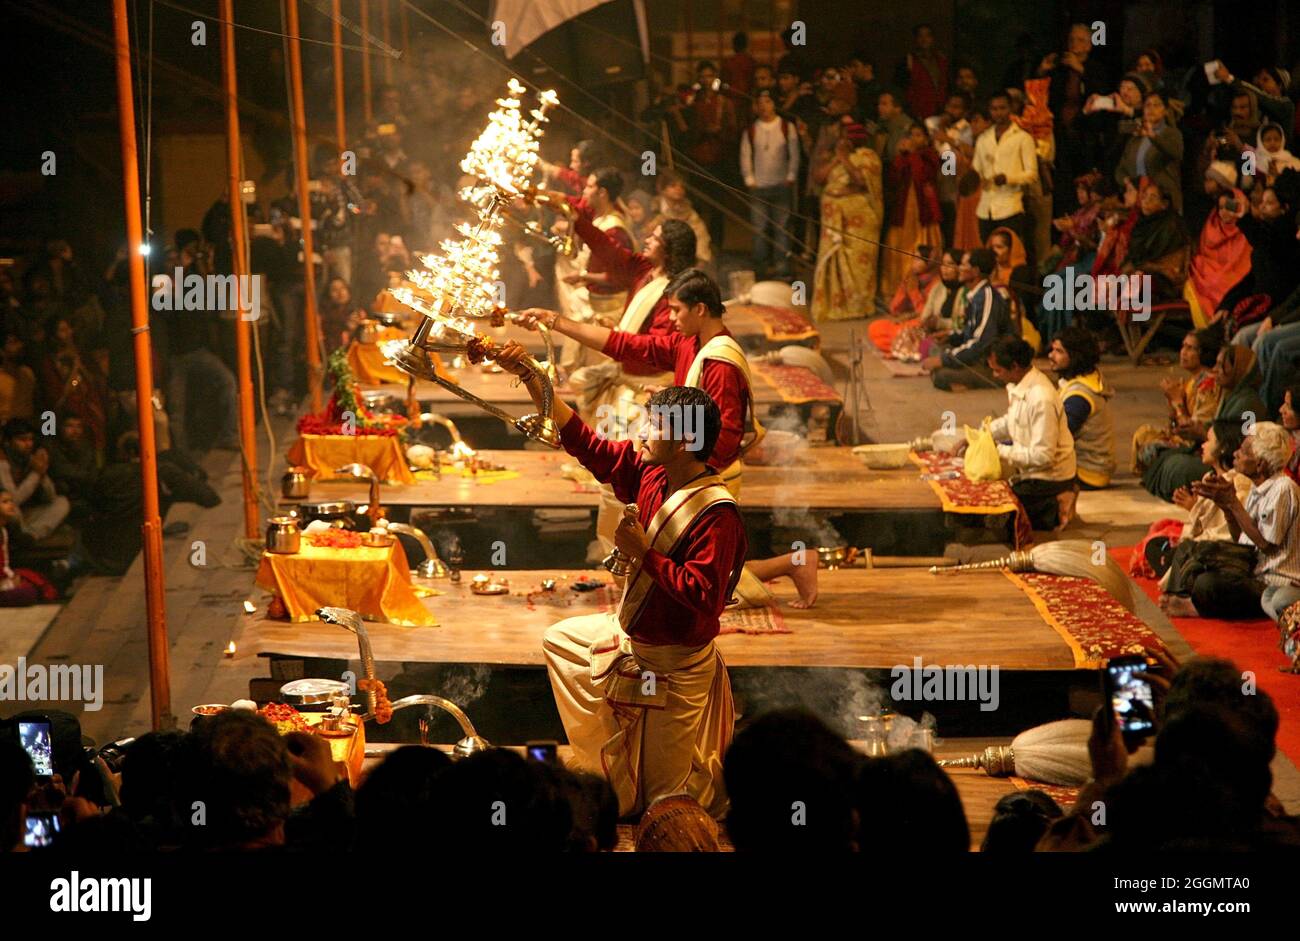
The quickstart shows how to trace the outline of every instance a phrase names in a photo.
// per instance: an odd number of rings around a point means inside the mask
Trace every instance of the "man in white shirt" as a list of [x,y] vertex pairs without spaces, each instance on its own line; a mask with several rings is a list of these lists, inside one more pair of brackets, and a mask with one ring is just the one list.
[[988,113],[992,124],[976,141],[972,167],[981,178],[981,190],[977,213],[980,237],[984,243],[995,228],[1006,225],[1018,234],[1028,250],[1032,243],[1024,205],[1024,190],[1038,180],[1037,154],[1033,137],[1012,121],[1010,101],[1005,93],[997,93],[988,100]]
[[1025,340],[1012,335],[1000,337],[988,355],[988,364],[995,379],[1006,384],[1009,403],[1008,411],[993,421],[990,428],[1003,464],[1003,474],[1024,507],[1034,530],[1056,530],[1063,525],[1058,498],[1073,491],[1076,472],[1074,443],[1066,415],[1055,385],[1047,376],[1033,365],[1033,349]]
[[[740,161],[743,180],[751,195],[750,222],[754,230],[752,254],[755,272],[760,278],[767,274],[780,278],[789,277],[789,241],[786,228],[799,171],[800,146],[797,128],[777,113],[775,100],[768,89],[761,89],[754,95],[753,104],[757,118],[745,131],[741,139]],[[771,243],[776,247],[772,272],[766,271]]]

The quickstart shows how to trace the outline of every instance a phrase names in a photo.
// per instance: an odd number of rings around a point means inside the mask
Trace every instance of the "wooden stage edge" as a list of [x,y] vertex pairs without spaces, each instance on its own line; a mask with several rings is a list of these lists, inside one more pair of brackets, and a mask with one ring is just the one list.
[[[791,633],[723,634],[717,642],[729,667],[799,667],[887,669],[920,661],[927,665],[990,666],[1019,671],[1068,671],[1076,668],[1071,649],[1020,588],[997,571],[937,577],[922,569],[845,569],[821,572],[820,597],[812,610],[790,608],[796,593],[787,579],[773,585],[780,617]],[[461,585],[444,580],[426,583],[445,593],[425,600],[437,627],[404,627],[380,623],[367,624],[376,662],[472,663],[499,666],[543,666],[541,638],[547,627],[567,617],[598,612],[612,595],[606,592],[576,593],[567,585],[578,576],[609,578],[603,571],[516,571],[491,573],[510,580],[510,595],[472,596],[467,585],[476,572],[466,569]],[[236,629],[237,659],[269,655],[358,660],[357,638],[345,630],[317,622],[293,623],[266,619],[259,614],[245,615]],[[530,603],[525,595],[538,589],[543,578],[558,579],[557,595]],[[265,595],[257,602],[258,612],[265,611]]]

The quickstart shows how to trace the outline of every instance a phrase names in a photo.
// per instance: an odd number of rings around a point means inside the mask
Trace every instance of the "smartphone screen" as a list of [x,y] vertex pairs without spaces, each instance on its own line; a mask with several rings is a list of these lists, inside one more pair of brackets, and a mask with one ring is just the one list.
[[1107,684],[1110,699],[1121,733],[1128,737],[1137,738],[1146,736],[1154,732],[1155,718],[1155,708],[1152,688],[1147,676],[1147,664],[1141,657],[1112,660],[1107,667]]
[[36,776],[47,778],[54,775],[51,728],[49,720],[19,721],[19,733],[22,745],[32,760]]
[[24,833],[24,845],[28,847],[42,847],[51,845],[60,830],[60,825],[58,815],[53,813],[44,812],[40,813],[29,813],[26,817]]
[[557,759],[557,743],[553,741],[546,742],[529,742],[526,746],[526,757],[532,760],[554,763]]

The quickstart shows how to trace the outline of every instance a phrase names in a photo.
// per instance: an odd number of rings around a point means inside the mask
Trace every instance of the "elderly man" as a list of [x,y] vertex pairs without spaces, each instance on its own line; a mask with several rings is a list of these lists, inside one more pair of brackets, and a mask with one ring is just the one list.
[[1293,447],[1291,435],[1279,424],[1268,422],[1255,424],[1234,458],[1234,469],[1251,480],[1252,488],[1243,503],[1229,479],[1213,473],[1192,485],[1193,494],[1210,499],[1223,510],[1234,542],[1228,543],[1201,540],[1179,545],[1175,552],[1166,594],[1161,599],[1161,605],[1170,616],[1209,617],[1228,619],[1255,617],[1261,609],[1276,621],[1293,602],[1300,601],[1300,487],[1285,472]]
[[999,339],[988,355],[988,364],[995,380],[1006,384],[1009,403],[1008,411],[993,421],[990,430],[997,444],[1004,477],[1010,480],[1011,488],[1024,507],[1035,530],[1057,530],[1069,521],[1061,518],[1061,507],[1073,490],[1077,469],[1073,439],[1062,402],[1052,381],[1033,365],[1033,347],[1017,336],[1004,336]]
[[[545,631],[543,646],[555,699],[578,768],[605,774],[619,797],[620,814],[634,814],[667,795],[688,793],[716,818],[726,810],[721,763],[735,724],[727,669],[714,644],[721,615],[740,576],[748,544],[735,500],[708,462],[723,424],[717,405],[703,389],[673,386],[655,393],[648,403],[650,417],[636,441],[604,441],[558,397],[552,410],[564,447],[602,482],[609,482],[629,509],[614,538],[631,567],[617,613],[568,618]],[[543,393],[518,344],[509,344],[497,362],[523,379],[540,408]]]

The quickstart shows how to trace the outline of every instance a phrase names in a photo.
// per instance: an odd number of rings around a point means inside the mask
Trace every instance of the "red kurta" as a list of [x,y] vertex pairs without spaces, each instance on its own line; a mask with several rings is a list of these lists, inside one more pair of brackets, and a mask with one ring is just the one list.
[[[738,459],[744,431],[748,396],[745,379],[739,369],[730,363],[717,360],[707,360],[703,367],[701,385],[720,408],[722,429],[707,464],[719,470],[725,469]],[[686,336],[676,331],[668,335],[630,334],[614,330],[602,352],[623,364],[626,370],[629,363],[639,363],[647,367],[647,372],[673,371],[675,384],[682,385],[700,349],[699,336]],[[724,328],[722,334],[730,336],[729,332]]]
[[[597,270],[594,265],[598,258],[603,270],[609,272],[611,281],[626,287],[627,297],[624,310],[640,288],[652,279],[655,267],[643,253],[632,251],[630,247],[594,225],[591,213],[580,200],[570,200],[579,211],[575,224],[575,231],[591,249],[592,265],[589,270]],[[642,324],[641,333],[647,335],[676,335],[677,331],[671,319],[671,310],[667,300],[661,297]],[[624,371],[632,375],[648,375],[660,370],[637,363],[624,364]]]
[[[702,646],[719,634],[719,619],[730,594],[732,574],[740,570],[748,547],[742,518],[734,504],[723,503],[704,510],[668,555],[650,548],[641,565],[654,582],[628,635],[639,643]],[[561,431],[562,445],[600,481],[611,485],[619,501],[638,503],[638,520],[647,527],[668,496],[666,473],[662,467],[645,465],[636,454],[636,442],[602,440],[574,413]]]
[[[621,293],[628,289],[630,281],[624,268],[619,262],[621,255],[612,251],[607,250],[600,256],[593,249],[587,271],[593,274],[606,273],[610,275],[608,284],[588,284],[588,291],[593,295],[612,295]],[[627,230],[618,226],[605,231],[594,226],[594,212],[586,202],[579,198],[569,197],[569,201],[578,214],[575,224],[575,232],[590,246],[589,235],[598,232],[625,254],[633,254],[633,245],[631,237]]]

